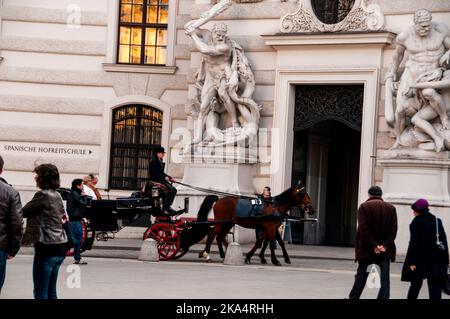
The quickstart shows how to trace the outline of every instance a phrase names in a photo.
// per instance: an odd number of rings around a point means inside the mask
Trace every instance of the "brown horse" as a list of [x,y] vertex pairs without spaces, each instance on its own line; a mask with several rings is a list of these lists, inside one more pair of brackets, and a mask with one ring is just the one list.
[[[208,236],[205,249],[200,255],[209,261],[209,256],[211,245],[216,236],[219,246],[219,253],[223,259],[224,255],[221,243],[232,227],[236,224],[246,228],[259,228],[262,230],[253,248],[247,253],[245,261],[248,265],[251,258],[264,239],[266,239],[270,241],[274,239],[278,228],[282,220],[289,215],[288,213],[292,207],[297,206],[305,213],[311,215],[315,212],[308,194],[305,188],[299,183],[295,186],[291,187],[279,195],[274,197],[272,201],[265,201],[260,211],[255,215],[246,216],[246,212],[242,212],[242,207],[241,202],[244,200],[237,196],[228,196],[220,199],[216,198],[211,200],[212,196],[208,196],[209,201],[207,205],[203,205],[202,215],[199,213],[198,220],[206,220],[211,207],[215,201],[214,210],[214,226]],[[271,245],[271,260],[274,265],[281,265],[275,255],[274,247]],[[284,258],[288,260],[287,252],[283,249]]]

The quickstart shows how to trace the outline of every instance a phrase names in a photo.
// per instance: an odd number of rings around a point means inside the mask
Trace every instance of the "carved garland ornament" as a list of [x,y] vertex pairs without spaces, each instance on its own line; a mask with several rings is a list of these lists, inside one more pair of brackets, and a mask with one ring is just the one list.
[[300,4],[298,9],[295,13],[285,15],[280,22],[280,31],[284,33],[315,32],[328,32],[351,31],[374,31],[381,30],[384,26],[384,16],[379,6],[375,4],[366,5],[366,0],[356,0],[354,5],[349,13],[341,22],[334,24],[325,24],[318,19],[312,8],[311,0],[300,0]]

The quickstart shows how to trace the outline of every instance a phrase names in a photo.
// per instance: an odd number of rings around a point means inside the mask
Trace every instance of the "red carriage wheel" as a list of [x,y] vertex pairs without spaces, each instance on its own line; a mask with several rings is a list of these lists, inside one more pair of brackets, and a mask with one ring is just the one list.
[[180,248],[180,239],[178,235],[177,229],[171,225],[166,223],[158,223],[152,225],[146,232],[144,235],[144,239],[148,238],[152,238],[157,242],[157,246],[160,260],[167,260],[174,259]]
[[[83,231],[83,234],[81,242],[81,248],[80,252],[84,252],[85,250],[84,248],[83,250],[83,245],[86,239],[87,235],[87,228],[86,224],[84,220],[81,220],[82,227]],[[73,256],[74,254],[74,248],[72,248],[68,250],[66,254],[68,256]]]

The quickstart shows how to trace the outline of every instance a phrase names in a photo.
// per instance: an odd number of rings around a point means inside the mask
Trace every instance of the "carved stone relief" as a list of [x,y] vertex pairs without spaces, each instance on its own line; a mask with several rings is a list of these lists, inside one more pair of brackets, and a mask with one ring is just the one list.
[[334,24],[328,24],[321,21],[315,13],[311,0],[299,0],[299,9],[294,13],[285,15],[280,21],[280,31],[284,33],[315,32],[330,32],[353,31],[374,31],[381,30],[384,26],[384,17],[379,6],[375,4],[371,4],[367,5],[366,0],[355,0],[352,8],[345,17],[339,17],[344,20]]

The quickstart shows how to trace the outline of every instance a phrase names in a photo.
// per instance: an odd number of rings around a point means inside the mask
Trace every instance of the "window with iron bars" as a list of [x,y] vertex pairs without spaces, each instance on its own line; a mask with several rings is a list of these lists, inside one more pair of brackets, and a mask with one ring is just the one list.
[[143,65],[166,65],[167,35],[169,0],[120,0],[120,8],[117,63]]
[[349,13],[352,9],[355,2],[355,0],[312,0],[312,5],[315,13],[319,20],[326,24],[335,24],[343,20]]
[[151,159],[154,153],[154,149],[161,146],[162,128],[162,121],[163,113],[157,109],[150,106],[142,105],[127,105],[113,110],[112,130],[110,164],[110,168],[109,189],[122,189],[137,190],[142,188],[145,183],[150,179],[149,168]]

